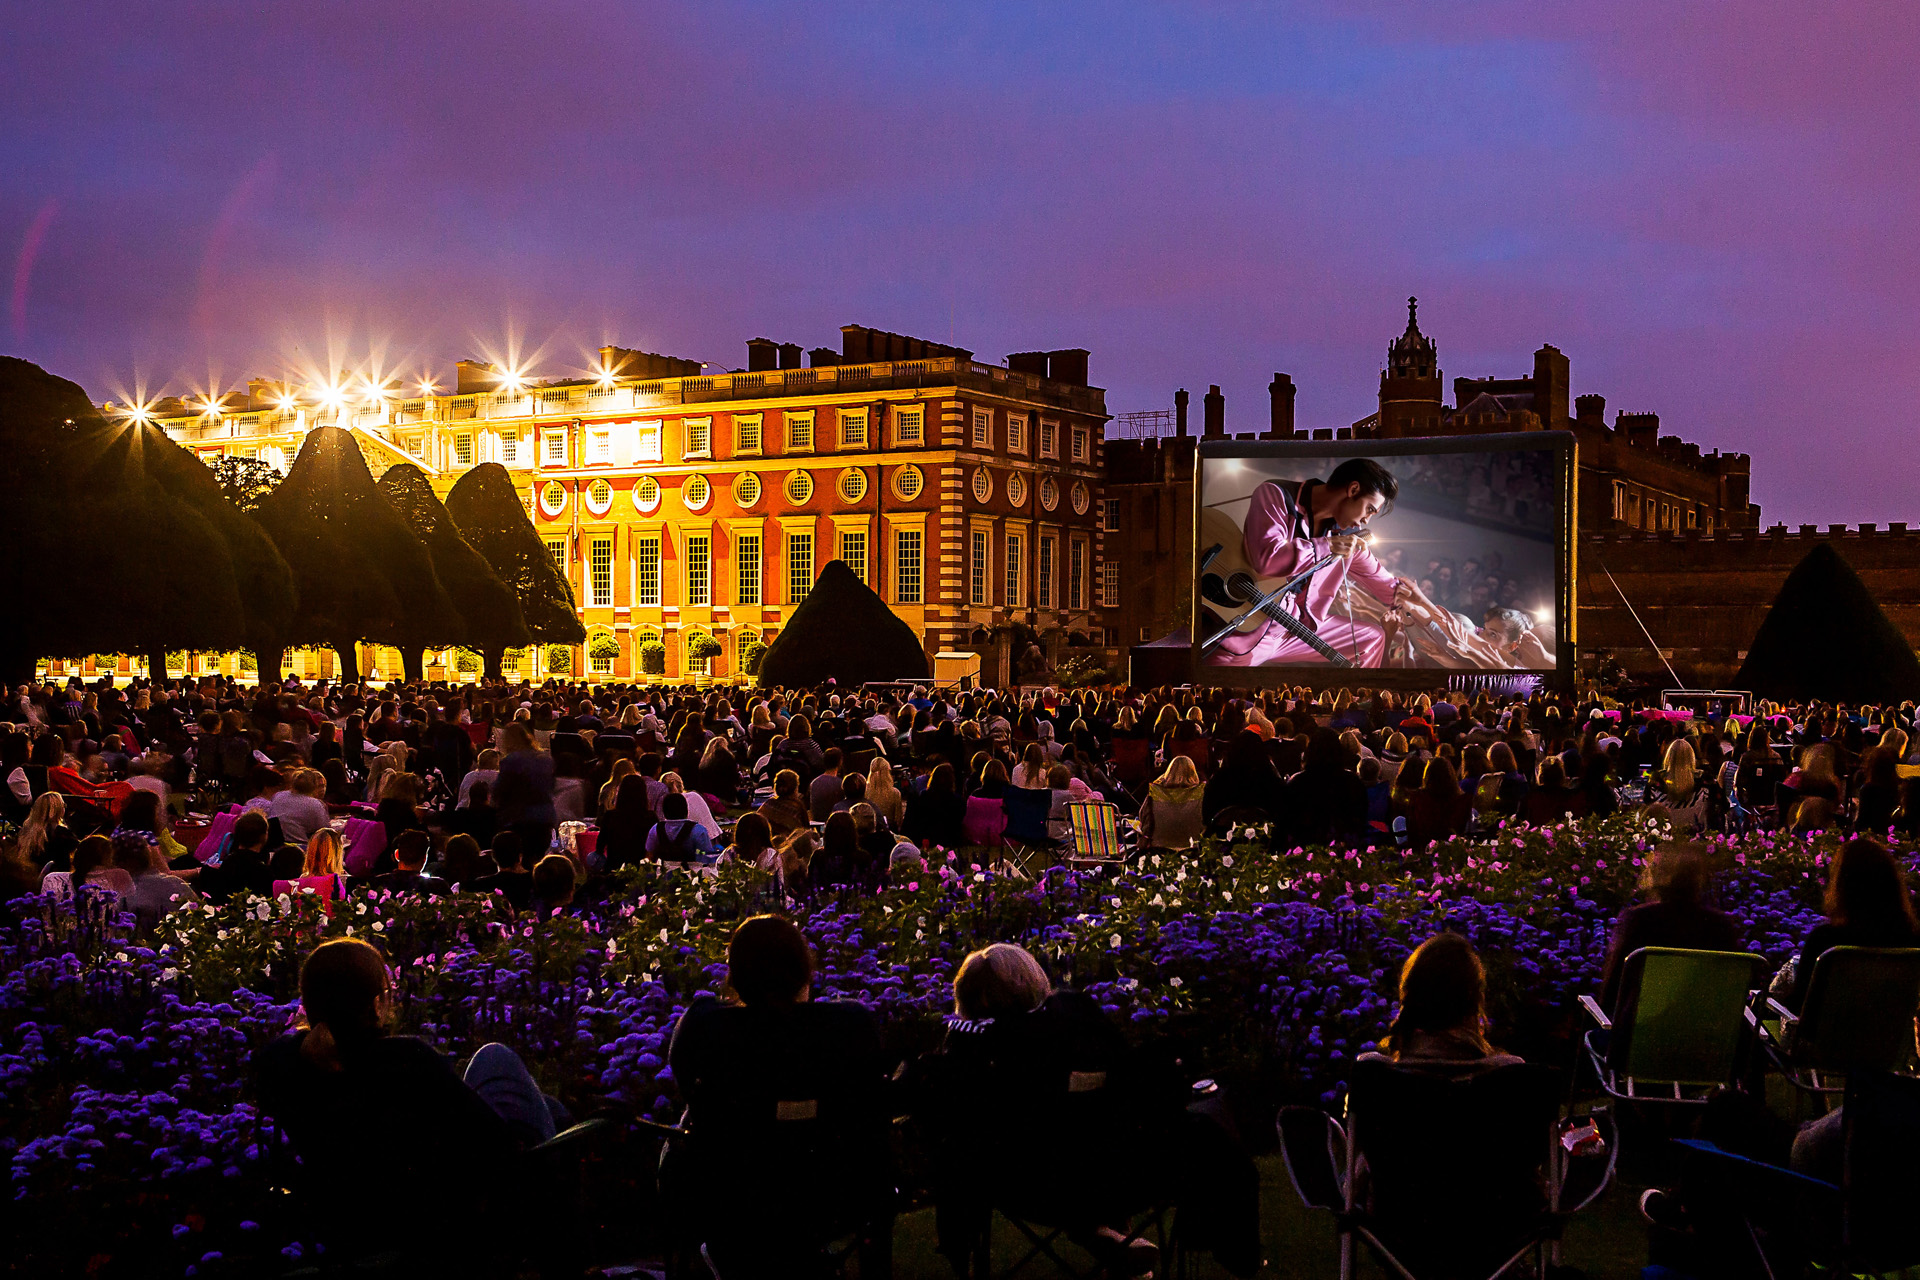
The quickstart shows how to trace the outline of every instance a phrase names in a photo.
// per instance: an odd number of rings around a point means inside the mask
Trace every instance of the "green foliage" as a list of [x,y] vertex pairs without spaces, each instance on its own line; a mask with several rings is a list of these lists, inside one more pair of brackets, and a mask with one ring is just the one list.
[[185,651],[177,650],[171,650],[164,654],[167,670],[184,670],[187,665],[187,655]]
[[242,650],[239,655],[239,668],[242,672],[253,673],[257,672],[258,667],[256,655],[252,651]]
[[703,659],[721,656],[724,652],[724,647],[711,633],[695,631],[687,641],[687,652],[690,658]]
[[545,649],[544,666],[550,674],[564,675],[571,673],[573,666],[573,652],[571,646],[556,644]]
[[536,642],[574,644],[583,643],[586,634],[576,612],[571,589],[533,525],[504,466],[488,462],[468,470],[455,484],[446,499],[446,508],[460,532],[517,597],[528,634]]
[[99,653],[91,656],[96,670],[107,671],[117,669],[119,659],[117,654],[109,653]]
[[741,648],[741,665],[742,673],[751,676],[757,675],[763,658],[768,650],[768,646],[757,637],[747,641]]
[[223,496],[241,513],[250,513],[257,509],[262,498],[280,482],[281,474],[263,459],[232,456],[223,456],[212,463],[209,469]]
[[437,576],[428,551],[375,484],[351,433],[330,425],[310,432],[286,479],[263,499],[257,516],[289,562],[297,585],[298,603],[287,638],[294,643],[336,645],[360,639],[417,648],[414,639],[424,634],[450,639],[462,634],[463,622]]
[[487,561],[468,543],[418,467],[408,462],[387,469],[377,483],[380,490],[426,548],[435,572],[458,611],[463,628],[458,636],[429,636],[422,627],[409,629],[417,647],[432,648],[455,638],[482,649],[526,642],[528,635],[516,594],[496,575]]
[[591,658],[602,661],[612,660],[619,656],[620,648],[618,640],[611,632],[597,631],[592,634],[588,643],[588,653]]
[[454,661],[455,669],[462,673],[471,673],[480,671],[482,666],[482,657],[478,652],[469,648],[461,647],[454,650]]
[[663,642],[657,639],[650,639],[643,643],[639,649],[641,672],[648,675],[661,675],[665,673],[667,650]]
[[1054,682],[1063,689],[1084,686],[1112,683],[1113,673],[1105,663],[1103,655],[1096,651],[1082,651],[1070,655],[1056,666]]
[[804,601],[797,607],[764,656],[758,676],[761,686],[812,686],[833,678],[843,687],[859,687],[863,682],[921,677],[930,672],[922,640],[841,560],[832,560],[824,568]]

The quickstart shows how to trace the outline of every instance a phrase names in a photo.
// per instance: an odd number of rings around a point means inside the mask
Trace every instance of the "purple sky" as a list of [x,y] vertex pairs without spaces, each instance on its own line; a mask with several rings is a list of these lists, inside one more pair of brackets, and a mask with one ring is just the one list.
[[65,1],[10,5],[0,71],[0,234],[8,293],[0,346],[82,382],[96,398],[370,362],[407,376],[516,345],[540,375],[576,372],[605,340],[738,366],[748,337],[837,346],[839,325],[856,322],[965,345],[990,358],[1037,347],[1086,346],[1112,412],[1169,406],[1174,388],[1222,384],[1233,429],[1264,426],[1266,381],[1278,369],[1298,382],[1301,426],[1341,426],[1371,411],[1384,350],[1414,293],[1447,375],[1523,375],[1542,341],[1569,353],[1575,394],[1598,390],[1614,409],[1658,410],[1667,432],[1754,455],[1755,493],[1769,522],[1920,521],[1903,433],[1919,400],[1920,5],[1858,2],[1819,13],[1787,0],[1512,0],[1508,3],[1138,4],[521,3],[289,5]]

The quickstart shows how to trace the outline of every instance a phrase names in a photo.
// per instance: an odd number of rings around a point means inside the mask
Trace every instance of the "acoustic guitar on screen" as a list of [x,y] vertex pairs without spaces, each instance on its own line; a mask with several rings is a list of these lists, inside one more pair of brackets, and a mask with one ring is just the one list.
[[[1215,506],[1202,509],[1199,521],[1200,573],[1198,588],[1204,602],[1200,610],[1204,634],[1200,651],[1207,654],[1231,636],[1249,634],[1275,622],[1338,668],[1351,668],[1354,663],[1325,642],[1308,622],[1297,615],[1298,602],[1314,573],[1339,558],[1330,551],[1289,576],[1263,576],[1256,573],[1245,555],[1242,529],[1233,519]],[[1340,534],[1359,534],[1365,530],[1357,528],[1335,530]]]

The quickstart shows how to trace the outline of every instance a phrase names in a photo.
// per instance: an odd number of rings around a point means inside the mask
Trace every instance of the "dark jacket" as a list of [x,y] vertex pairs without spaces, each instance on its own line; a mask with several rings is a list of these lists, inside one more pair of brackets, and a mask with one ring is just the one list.
[[1656,901],[1629,908],[1619,917],[1603,970],[1600,1004],[1610,1013],[1614,1011],[1624,962],[1634,951],[1647,947],[1663,947],[1733,952],[1742,948],[1739,932],[1730,917],[1720,911],[1694,903],[1668,903]]

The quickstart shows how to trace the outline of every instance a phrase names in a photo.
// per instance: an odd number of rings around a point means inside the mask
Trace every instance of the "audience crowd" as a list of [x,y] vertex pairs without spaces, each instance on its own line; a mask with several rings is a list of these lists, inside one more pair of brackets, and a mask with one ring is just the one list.
[[[1639,809],[1667,820],[1676,839],[1647,861],[1646,901],[1620,918],[1599,999],[1613,1009],[1624,957],[1647,945],[1738,951],[1747,941],[1711,900],[1698,837],[1770,829],[1849,833],[1828,871],[1827,917],[1773,982],[1784,1008],[1799,1009],[1816,959],[1834,946],[1911,947],[1920,937],[1901,868],[1877,837],[1920,832],[1920,750],[1912,707],[1758,706],[1753,715],[1622,707],[1597,697],[1214,690],[765,690],[569,684],[481,686],[235,685],[211,678],[194,686],[21,685],[0,714],[0,819],[16,828],[0,868],[7,900],[38,893],[118,907],[148,933],[171,911],[241,895],[310,891],[333,910],[364,889],[399,895],[495,894],[510,910],[551,917],[643,862],[699,869],[737,861],[766,871],[787,903],[918,880],[946,850],[993,848],[1007,873],[1032,874],[1032,854],[1075,850],[1077,805],[1112,804],[1137,849],[1177,857],[1214,832],[1261,830],[1274,842],[1418,850],[1436,840]],[[1145,1275],[1160,1261],[1131,1215],[1146,1204],[1179,1205],[1187,1239],[1239,1276],[1259,1269],[1257,1175],[1218,1103],[1136,1046],[1084,994],[1055,988],[1034,954],[1007,943],[984,948],[960,965],[944,1042],[914,1061],[888,1062],[864,1005],[809,1000],[813,953],[791,921],[769,914],[744,921],[733,937],[726,992],[688,1007],[671,1042],[671,1067],[687,1112],[664,1171],[691,1233],[737,1255],[742,1275],[777,1266],[760,1234],[727,1231],[746,1202],[783,1238],[875,1224],[888,1216],[887,1118],[911,1113],[933,1162],[942,1251],[964,1268],[982,1210],[1012,1205],[1055,1216],[1112,1271]],[[335,1209],[344,1248],[403,1245],[428,1220],[437,1239],[473,1242],[528,1168],[517,1156],[554,1138],[572,1119],[504,1045],[486,1045],[459,1071],[432,1048],[383,1032],[388,971],[368,942],[340,939],[314,949],[300,979],[305,1021],[257,1062],[260,1103],[298,1148],[312,1185],[343,1196],[367,1166],[417,1195],[408,1218]],[[1394,1027],[1374,1055],[1405,1070],[1458,1079],[1518,1061],[1489,1042],[1483,966],[1464,938],[1443,932],[1405,961]],[[837,1135],[831,1191],[782,1185],[777,1116],[802,1098]],[[1824,1117],[1791,1134],[1778,1160],[1838,1180],[1838,1121]],[[1012,839],[1020,814],[1045,823]]]

